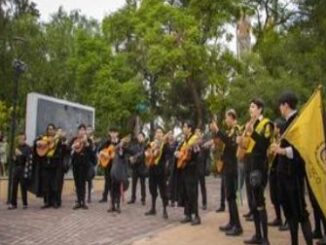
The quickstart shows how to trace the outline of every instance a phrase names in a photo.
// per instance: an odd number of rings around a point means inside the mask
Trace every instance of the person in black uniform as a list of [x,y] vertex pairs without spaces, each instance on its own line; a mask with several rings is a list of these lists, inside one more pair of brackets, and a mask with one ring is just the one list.
[[98,146],[94,136],[94,130],[92,125],[88,125],[86,130],[88,139],[92,142],[92,154],[90,160],[90,166],[89,171],[87,175],[87,202],[90,203],[91,203],[92,199],[91,194],[92,194],[93,184],[93,179],[95,178],[96,174],[96,170],[95,168],[97,164],[97,146]]
[[[198,175],[199,173],[199,186],[201,191],[202,201],[202,209],[205,210],[207,209],[207,197],[206,178],[207,166],[209,163],[210,152],[210,148],[203,145],[202,145],[200,149],[201,150],[198,157],[199,165],[199,170]],[[200,128],[197,128],[195,133],[203,140],[206,140]]]
[[74,210],[82,208],[83,209],[89,209],[85,202],[86,188],[86,184],[87,174],[89,170],[92,154],[92,143],[87,137],[86,130],[86,126],[82,123],[78,128],[78,135],[72,139],[70,144],[72,152],[71,153],[71,157],[73,173],[76,191],[77,197],[77,201],[73,208]]
[[24,133],[18,134],[18,145],[15,150],[14,159],[14,163],[13,178],[11,198],[10,205],[8,209],[17,209],[17,200],[18,186],[20,185],[21,189],[21,193],[23,205],[23,209],[27,209],[28,205],[27,194],[27,187],[28,181],[32,171],[31,166],[32,168],[32,149],[27,145],[26,141],[26,137]]
[[[278,159],[277,169],[278,189],[280,196],[280,202],[283,208],[290,229],[291,239],[291,245],[298,245],[298,225],[300,222],[304,237],[307,245],[313,245],[312,230],[306,206],[304,188],[305,171],[304,166],[304,162],[300,155],[293,145],[291,145],[286,139],[281,139],[281,142],[272,144],[271,149],[277,155]],[[279,99],[279,108],[282,116],[286,119],[286,123],[281,133],[282,135],[296,117],[297,113],[296,108],[298,100],[296,96],[293,92],[283,92]]]
[[166,137],[162,128],[156,128],[154,140],[146,150],[145,153],[145,158],[147,159],[151,158],[153,160],[146,163],[149,167],[149,188],[152,199],[151,209],[144,215],[156,215],[156,201],[158,194],[158,188],[159,190],[162,201],[163,207],[163,218],[166,219],[168,218],[167,208],[168,202],[166,178],[165,170],[167,161],[168,151],[168,145]]
[[58,208],[60,203],[59,192],[60,182],[58,176],[58,168],[60,168],[62,161],[63,149],[61,137],[57,132],[54,124],[48,124],[45,136],[37,137],[36,142],[37,148],[40,142],[47,142],[49,147],[45,155],[37,158],[40,162],[41,170],[41,179],[42,189],[44,200],[44,204],[42,207],[43,209],[51,207]]
[[[180,223],[190,223],[193,225],[199,225],[201,222],[198,209],[198,184],[199,178],[198,155],[200,151],[200,147],[198,145],[198,136],[194,132],[194,126],[192,122],[188,121],[183,124],[183,132],[185,139],[183,143],[180,148],[176,151],[175,155],[178,160],[178,167],[180,169],[181,177],[181,192],[180,196],[182,200],[182,204],[184,205],[184,212],[185,218]],[[187,152],[191,156],[186,158],[183,164],[179,164],[180,160],[182,157],[183,152]],[[194,215],[194,218],[191,216]]]
[[273,125],[270,120],[263,117],[264,103],[261,99],[253,99],[250,104],[249,110],[251,118],[250,122],[246,123],[245,130],[249,136],[249,145],[247,149],[248,157],[246,164],[249,164],[250,172],[249,174],[252,200],[252,209],[255,226],[255,234],[250,240],[244,240],[245,244],[261,244],[266,245],[270,244],[268,238],[268,233],[267,214],[265,204],[264,192],[268,179],[268,166],[267,151],[270,145],[273,132]]
[[136,199],[136,191],[138,179],[140,179],[141,191],[141,201],[142,205],[145,205],[146,199],[146,176],[148,173],[148,169],[145,163],[144,153],[145,149],[145,137],[144,133],[140,132],[137,137],[137,141],[133,146],[131,150],[132,151],[132,155],[129,159],[130,165],[131,163],[132,175],[132,189],[131,198],[128,204],[132,204],[135,203]]
[[220,230],[226,232],[226,235],[232,236],[236,236],[241,235],[243,231],[240,222],[238,209],[236,201],[236,195],[238,184],[238,163],[236,155],[237,147],[236,139],[239,134],[239,127],[237,127],[237,116],[235,110],[231,109],[226,112],[225,117],[225,122],[229,130],[226,132],[221,131],[217,125],[216,122],[212,122],[211,127],[214,134],[222,140],[225,146],[223,152],[222,159],[224,163],[223,174],[225,182],[225,188],[226,198],[228,203],[228,207],[230,219],[228,224],[220,227]]
[[[277,173],[276,171],[278,162],[278,158],[272,155],[270,156],[275,158],[272,161],[269,173],[269,186],[270,198],[275,210],[276,217],[272,222],[268,223],[269,226],[276,227],[281,227],[283,223],[282,222],[281,209],[281,205],[279,199],[278,187],[277,180]],[[279,118],[274,121],[274,129],[273,142],[279,142],[281,136],[280,133],[285,125],[285,121],[284,120]]]

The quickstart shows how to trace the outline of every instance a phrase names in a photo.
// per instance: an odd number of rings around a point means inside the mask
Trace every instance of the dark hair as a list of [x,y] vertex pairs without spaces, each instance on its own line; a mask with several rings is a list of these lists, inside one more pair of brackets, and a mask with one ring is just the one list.
[[237,114],[235,110],[234,109],[230,109],[226,111],[226,115],[227,115],[231,117],[235,120],[237,119]]
[[86,130],[86,128],[85,124],[81,123],[83,124],[81,124],[78,126],[78,130],[82,129]]
[[280,96],[278,101],[278,105],[284,104],[288,104],[289,107],[294,110],[295,109],[296,109],[298,103],[298,99],[295,93],[291,91],[284,91]]
[[139,136],[141,134],[145,139],[146,137],[145,133],[141,131],[141,132],[138,133]]
[[55,131],[56,127],[53,123],[50,123],[48,124],[46,129],[48,130],[50,126],[51,127],[52,127]]
[[109,127],[109,132],[118,132],[120,131],[116,128],[115,127],[111,127],[110,129]]
[[261,99],[259,98],[255,98],[251,100],[250,103],[252,103],[256,105],[260,110],[261,108],[262,113],[263,113],[265,105],[264,101]]
[[187,121],[184,121],[183,125],[185,125],[186,124],[190,129],[191,127],[192,132],[194,132],[195,128],[194,122],[190,120],[185,120]]
[[163,127],[159,126],[157,126],[155,130],[155,131],[160,130],[164,133],[164,131]]

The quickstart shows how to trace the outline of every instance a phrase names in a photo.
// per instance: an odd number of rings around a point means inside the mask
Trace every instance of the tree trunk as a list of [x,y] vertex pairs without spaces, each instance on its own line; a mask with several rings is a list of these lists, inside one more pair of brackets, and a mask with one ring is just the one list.
[[203,115],[202,104],[201,100],[200,95],[197,88],[196,87],[195,81],[193,80],[191,76],[187,78],[186,81],[190,89],[192,96],[193,101],[195,106],[195,113],[196,117],[195,119],[196,127],[202,127],[203,123]]

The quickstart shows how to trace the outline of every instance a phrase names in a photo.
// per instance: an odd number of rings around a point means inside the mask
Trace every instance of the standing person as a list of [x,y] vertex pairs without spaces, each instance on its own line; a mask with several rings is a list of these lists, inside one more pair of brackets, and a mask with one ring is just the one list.
[[78,132],[77,136],[73,138],[70,144],[72,152],[71,154],[72,160],[72,166],[75,185],[77,197],[77,201],[73,208],[74,210],[82,208],[83,209],[89,209],[85,202],[86,188],[86,184],[87,174],[89,170],[90,165],[89,164],[91,160],[92,154],[92,143],[87,137],[86,130],[86,126],[82,123],[78,128]]
[[223,171],[222,173],[224,178],[225,184],[225,188],[226,198],[228,203],[229,217],[229,224],[220,227],[220,230],[226,232],[226,235],[231,236],[237,236],[241,235],[243,231],[240,221],[238,209],[236,201],[236,194],[238,186],[238,161],[236,156],[237,146],[236,140],[239,133],[239,128],[237,124],[237,117],[235,109],[231,109],[226,112],[225,117],[225,122],[228,129],[225,133],[218,126],[216,122],[212,122],[211,127],[213,133],[223,141],[225,147],[224,148],[222,158],[224,165]]
[[[282,220],[281,211],[281,205],[280,203],[278,190],[277,171],[278,157],[276,156],[272,161],[269,173],[269,186],[270,198],[275,210],[276,218],[271,222],[267,224],[270,226],[279,227],[283,224]],[[281,119],[276,119],[274,123],[274,131],[273,142],[277,143],[278,142],[280,141],[281,136],[280,132],[283,131],[283,127],[285,126],[285,122]]]
[[[201,222],[198,209],[198,183],[199,179],[198,156],[200,149],[198,145],[198,136],[194,132],[194,126],[192,122],[185,122],[183,125],[183,133],[185,138],[180,148],[175,153],[177,159],[178,159],[177,166],[180,170],[181,174],[181,181],[182,185],[181,198],[184,205],[184,212],[185,218],[180,223],[190,223],[193,225],[199,225]],[[194,215],[194,218],[191,216]]]
[[[103,203],[107,202],[108,198],[108,194],[111,188],[111,183],[112,183],[110,174],[112,165],[111,163],[112,159],[111,159],[109,163],[105,166],[101,166],[104,170],[104,180],[105,178],[104,188],[102,196],[102,199],[98,202]],[[99,147],[99,152],[100,152],[104,149],[108,148],[112,148],[113,149],[119,142],[119,134],[117,129],[113,128],[112,127],[109,131],[107,140]]]
[[41,179],[42,191],[44,199],[44,204],[42,207],[43,209],[51,207],[55,208],[59,208],[59,183],[57,175],[58,169],[62,163],[62,157],[63,151],[61,137],[57,132],[54,124],[51,123],[47,125],[46,134],[36,139],[36,149],[38,157],[37,160],[39,161],[41,170]]
[[13,178],[11,198],[10,205],[8,209],[17,209],[17,199],[18,187],[20,184],[23,205],[23,209],[27,209],[28,205],[27,194],[27,185],[32,173],[32,150],[30,146],[26,142],[26,137],[24,133],[20,133],[18,136],[18,145],[15,151],[13,159],[14,166],[13,173]]
[[168,150],[169,154],[168,155],[168,167],[169,171],[168,180],[168,196],[171,203],[170,202],[171,207],[175,207],[179,200],[179,193],[178,189],[180,186],[177,182],[180,181],[179,174],[179,172],[176,165],[176,159],[174,155],[174,154],[177,149],[179,144],[172,134],[169,137]]
[[112,161],[112,165],[110,173],[111,179],[111,188],[110,192],[111,200],[111,206],[108,210],[108,212],[114,212],[121,213],[120,202],[121,198],[123,198],[123,192],[126,191],[129,185],[128,178],[128,159],[130,151],[127,147],[127,143],[129,142],[129,135],[120,141],[115,147],[114,157]]
[[91,195],[93,187],[93,179],[94,179],[96,174],[95,169],[95,168],[97,164],[97,146],[94,135],[94,130],[92,126],[90,125],[88,125],[86,131],[88,139],[91,141],[92,148],[92,152],[89,165],[89,170],[87,174],[87,202],[90,203],[91,203]]
[[157,128],[155,132],[154,140],[146,150],[145,153],[146,163],[149,167],[149,188],[152,199],[151,208],[145,215],[156,215],[156,201],[158,194],[158,188],[159,190],[162,201],[163,207],[163,218],[166,219],[168,218],[167,207],[168,203],[167,188],[165,170],[167,160],[168,152],[168,145],[166,137],[162,128]]
[[136,199],[136,191],[138,179],[140,179],[141,191],[141,201],[142,205],[145,205],[146,199],[146,177],[148,174],[148,169],[145,163],[144,150],[145,152],[145,137],[144,133],[140,132],[137,136],[137,142],[133,145],[132,150],[132,155],[129,159],[131,165],[132,171],[132,189],[131,198],[128,204],[132,204],[135,203]]
[[[280,144],[274,143],[271,148],[273,153],[277,154],[278,159],[277,170],[278,188],[280,196],[280,202],[283,208],[290,229],[291,239],[291,245],[298,245],[298,225],[300,222],[304,237],[307,245],[313,245],[312,230],[308,213],[306,207],[304,187],[304,180],[306,175],[304,167],[304,162],[300,155],[293,145],[291,145],[286,139],[281,139]],[[297,112],[296,108],[298,101],[297,96],[292,92],[283,92],[279,99],[279,109],[286,122],[281,134],[283,134],[297,116]]]
[[[200,152],[198,156],[198,166],[199,186],[201,191],[202,201],[202,209],[205,210],[207,209],[207,196],[206,179],[206,175],[208,160],[210,154],[210,150],[209,147],[204,147],[204,145],[203,144],[201,148],[200,146]],[[195,134],[198,135],[199,138],[203,140],[203,134],[200,128],[197,128]]]
[[7,161],[7,144],[6,139],[2,131],[0,131],[0,176],[4,176],[5,174],[5,168]]
[[251,192],[249,193],[252,197],[252,209],[255,227],[255,234],[251,239],[244,241],[247,244],[257,244],[269,245],[268,233],[267,216],[264,193],[268,178],[268,166],[267,151],[270,145],[271,139],[273,132],[273,126],[270,120],[263,116],[264,108],[264,102],[260,99],[253,99],[250,104],[249,110],[251,118],[250,122],[246,123],[245,130],[249,136],[249,146],[247,146],[247,151],[248,155],[246,164],[250,164],[248,166],[250,170],[249,175]]

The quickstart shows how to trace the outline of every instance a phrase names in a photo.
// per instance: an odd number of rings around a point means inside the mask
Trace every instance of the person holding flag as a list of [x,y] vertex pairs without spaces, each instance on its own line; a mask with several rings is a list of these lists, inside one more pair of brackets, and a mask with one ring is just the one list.
[[[287,134],[294,126],[298,121],[299,116],[296,109],[298,101],[297,96],[292,92],[283,92],[279,99],[279,108],[280,112],[286,121],[285,126],[281,132],[282,135],[280,143],[272,143],[271,148],[272,152],[277,155],[278,161],[277,167],[278,189],[280,197],[280,202],[284,209],[284,212],[289,225],[291,237],[291,245],[298,245],[298,225],[300,222],[305,240],[307,245],[313,245],[311,222],[309,220],[309,215],[306,206],[304,190],[304,182],[306,174],[305,171],[305,160],[300,153],[297,143],[293,144],[291,140],[295,133],[288,139]],[[307,130],[311,135],[312,127],[314,125],[305,125],[303,130]],[[308,144],[305,138],[303,144]],[[310,164],[307,161],[306,164]]]

